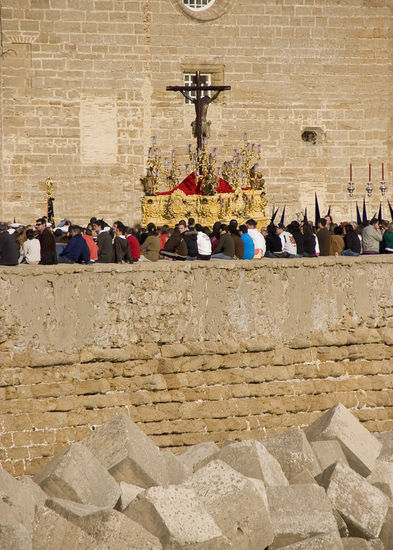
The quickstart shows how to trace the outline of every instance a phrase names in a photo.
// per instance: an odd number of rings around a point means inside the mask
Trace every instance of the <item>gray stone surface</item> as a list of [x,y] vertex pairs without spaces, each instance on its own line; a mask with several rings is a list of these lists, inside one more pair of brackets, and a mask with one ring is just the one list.
[[111,474],[118,482],[122,481],[146,488],[157,485],[163,485],[167,484],[165,461],[158,448],[136,425],[131,419],[124,414],[120,414],[93,432],[86,438],[82,442]]
[[389,508],[384,521],[384,524],[381,530],[379,538],[384,542],[385,550],[393,550],[393,504]]
[[377,459],[375,467],[372,473],[367,477],[367,481],[385,493],[390,499],[393,503],[393,462],[389,462],[378,460]]
[[382,447],[378,459],[386,461],[393,462],[393,430],[388,430],[390,431],[382,432],[375,435],[381,443]]
[[300,428],[296,427],[273,436],[267,437],[261,440],[262,444],[265,446],[269,453],[273,455],[280,464],[285,474],[289,480],[294,476],[306,469],[310,471],[311,475],[314,476],[321,472],[320,466],[304,433]]
[[280,546],[280,550],[343,550],[343,546],[341,540],[335,536],[329,535],[319,535],[314,537],[308,538],[302,541],[281,547]]
[[130,484],[124,482],[120,482],[120,486],[121,494],[120,498],[116,506],[116,509],[122,512],[125,510],[132,500],[137,497],[140,493],[144,491],[144,489],[140,487]]
[[80,443],[74,443],[57,455],[41,470],[34,477],[34,481],[50,496],[103,507],[114,507],[120,496],[120,489],[118,484],[88,449]]
[[290,485],[294,485],[298,484],[302,485],[307,484],[314,484],[318,485],[315,479],[308,470],[303,470],[303,471],[296,475],[290,478]]
[[15,479],[3,469],[0,466],[0,501],[9,506],[10,510],[3,512],[7,513],[7,517],[13,516],[15,522],[20,523],[25,527],[31,536],[35,510],[35,501],[32,493],[28,487]]
[[317,459],[319,464],[322,471],[332,464],[336,463],[338,460],[344,463],[348,463],[340,443],[334,439],[330,440],[312,441],[310,443],[311,447]]
[[162,547],[158,539],[144,529],[140,524],[133,521],[120,512],[109,509],[100,509],[94,506],[77,503],[61,499],[53,498],[47,500],[47,506],[84,531],[96,541],[97,546],[97,550],[124,550],[129,548],[137,550],[161,550]]
[[198,464],[214,454],[219,451],[219,447],[213,442],[211,441],[194,445],[182,452],[175,456],[187,466],[193,470],[198,466]]
[[162,449],[161,454],[164,459],[166,467],[166,476],[168,484],[180,484],[193,474],[193,470],[191,466],[187,465],[183,462],[174,454],[168,449]]
[[1,501],[0,502],[0,550],[32,550],[32,541],[31,532],[21,523],[15,518],[15,509]]
[[360,475],[354,471],[346,464],[338,462],[325,470],[321,475],[316,478],[319,484],[326,489],[327,496],[336,510],[342,515],[349,529],[350,534],[354,536],[363,536],[367,538],[377,538],[381,530],[390,502],[388,497],[378,489],[369,483]]
[[45,502],[48,497],[47,495],[41,488],[38,484],[34,482],[32,478],[28,476],[24,476],[20,481],[20,484],[28,490],[33,498],[36,505],[44,506]]
[[349,531],[347,525],[339,512],[335,509],[333,509],[333,513],[336,520],[337,526],[341,537],[348,537],[349,535]]
[[310,484],[305,485],[293,485],[285,487],[268,487],[267,492],[269,508],[275,536],[273,543],[269,546],[269,550],[273,550],[319,535],[329,535],[334,538],[340,539],[332,508],[323,488]]
[[340,403],[330,409],[307,428],[304,430],[309,441],[328,440],[336,439],[341,445],[348,462],[352,469],[364,476],[368,476],[374,468],[376,459],[378,458],[382,445],[378,439],[369,432],[349,410]]
[[344,550],[373,550],[372,546],[369,543],[366,539],[364,539],[357,537],[351,537],[343,539],[342,540]]
[[33,550],[96,550],[96,541],[81,529],[64,518],[49,508],[42,506],[37,506],[36,509],[33,531]]
[[266,449],[260,442],[253,440],[245,440],[247,441],[236,442],[231,445],[227,445],[218,452],[201,462],[198,467],[205,465],[212,460],[220,460],[227,463],[233,468],[245,476],[260,479],[264,482],[265,486],[276,486],[288,485],[288,482],[279,463]]
[[268,546],[273,540],[273,531],[270,516],[263,497],[250,480],[220,460],[215,460],[199,470],[183,485],[193,489],[208,512],[213,518],[225,536],[229,539],[236,550],[259,550]]
[[144,526],[147,530],[159,538],[165,550],[229,550],[231,545],[209,513],[205,509],[193,489],[186,487],[173,485],[168,487],[152,487],[137,497],[124,512],[130,518]]

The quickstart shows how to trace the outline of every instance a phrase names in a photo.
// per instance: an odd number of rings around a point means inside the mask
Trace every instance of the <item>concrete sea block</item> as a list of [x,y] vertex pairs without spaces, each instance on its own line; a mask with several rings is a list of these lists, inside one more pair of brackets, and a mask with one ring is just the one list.
[[369,483],[360,475],[354,471],[346,464],[338,462],[325,470],[321,475],[316,478],[319,484],[326,489],[327,496],[334,507],[344,519],[349,529],[350,534],[354,536],[360,536],[368,538],[377,538],[381,530],[390,502],[389,498],[381,491]]
[[229,541],[223,534],[212,517],[205,509],[193,489],[186,487],[173,485],[168,487],[153,487],[138,496],[129,506],[124,513],[130,518],[144,526],[147,530],[159,538],[165,550],[226,550],[232,547]]
[[269,512],[262,496],[250,480],[220,460],[215,460],[199,470],[183,485],[193,489],[208,512],[213,518],[224,535],[229,539],[236,550],[259,550],[268,546],[273,540],[273,531]]
[[137,497],[140,493],[144,491],[144,489],[140,487],[122,482],[120,482],[120,486],[121,494],[120,498],[116,506],[116,509],[122,512],[125,510],[132,500]]
[[193,469],[188,465],[182,462],[177,456],[167,449],[162,449],[161,454],[164,459],[166,466],[166,477],[169,484],[180,484],[193,474]]
[[[26,528],[30,536],[31,536],[35,512],[35,501],[32,493],[26,485],[18,481],[9,474],[4,469],[0,467],[0,501],[8,506],[11,510],[4,510],[7,518],[13,516],[15,522],[20,523]],[[20,533],[22,537],[23,529]]]
[[308,470],[303,470],[302,472],[290,478],[290,485],[294,485],[298,484],[302,485],[307,484],[314,484],[318,485],[315,479]]
[[269,550],[274,550],[319,535],[329,535],[335,539],[340,538],[330,502],[322,488],[312,484],[305,485],[293,485],[285,487],[268,487],[267,492],[270,514],[275,536],[273,543],[269,546]]
[[94,506],[77,503],[61,499],[53,498],[47,500],[47,506],[84,531],[94,539],[97,545],[97,550],[122,550],[126,549],[147,550],[162,550],[162,546],[158,539],[148,532],[139,524],[126,517],[125,515],[115,510],[98,508]]
[[74,443],[57,455],[41,470],[34,477],[34,481],[50,496],[71,500],[82,503],[113,508],[120,496],[120,488],[113,478],[85,446],[79,443]]
[[14,513],[15,509],[1,501],[0,502],[0,548],[3,550],[32,550],[32,545],[31,534],[25,526],[17,520]]
[[384,524],[381,530],[379,538],[380,538],[384,545],[385,550],[393,550],[393,505],[389,507],[389,508],[384,521]]
[[393,462],[388,462],[377,460],[376,465],[372,473],[367,477],[367,481],[385,493],[390,499],[393,503]]
[[324,535],[318,535],[314,537],[308,538],[302,541],[281,547],[280,546],[280,550],[343,550],[342,540],[333,535],[326,534]]
[[382,432],[375,435],[381,443],[382,447],[380,452],[379,459],[384,461],[393,462],[393,430]]
[[331,440],[311,441],[310,444],[315,456],[317,459],[321,469],[321,471],[325,470],[330,465],[340,461],[344,463],[348,463],[343,450],[340,444],[336,439]]
[[79,528],[49,508],[42,506],[37,506],[36,511],[33,529],[33,550],[46,550],[50,549],[61,550],[96,550],[96,545],[95,540]]
[[268,451],[280,464],[284,473],[288,479],[300,473],[304,470],[309,470],[312,476],[319,474],[322,470],[304,433],[300,428],[297,427],[263,439],[261,441]]
[[328,411],[308,427],[305,431],[307,437],[310,441],[327,440],[337,439],[341,446],[351,468],[363,476],[368,476],[374,468],[376,459],[378,458],[382,445],[375,436],[370,433],[349,410],[340,403]]
[[82,442],[110,473],[118,481],[124,481],[128,483],[146,488],[157,485],[163,485],[167,484],[166,473],[166,463],[158,448],[136,425],[131,419],[124,414],[120,414],[93,432],[86,438]]
[[221,460],[245,476],[263,480],[265,486],[277,486],[288,485],[288,481],[285,476],[279,463],[266,449],[260,442],[253,440],[247,440],[228,445],[221,449],[220,451],[201,462],[199,466],[205,465],[212,460]]
[[366,539],[364,539],[357,537],[348,537],[350,538],[346,538],[342,539],[343,546],[344,550],[373,550],[373,548]]
[[194,471],[197,469],[196,466],[210,456],[214,454],[219,451],[219,447],[215,443],[211,441],[212,442],[206,442],[194,445],[188,448],[184,451],[175,455],[184,464],[189,467]]

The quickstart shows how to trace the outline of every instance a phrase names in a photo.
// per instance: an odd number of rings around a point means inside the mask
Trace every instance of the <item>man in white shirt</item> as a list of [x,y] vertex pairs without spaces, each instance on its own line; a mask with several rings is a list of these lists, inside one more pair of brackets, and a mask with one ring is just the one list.
[[252,239],[254,244],[255,249],[254,254],[254,260],[261,259],[264,255],[266,251],[266,242],[264,237],[256,228],[257,224],[254,219],[249,219],[246,223],[248,230],[247,232]]
[[286,231],[284,225],[280,223],[277,227],[277,233],[281,239],[283,255],[286,257],[297,257],[297,249],[296,242],[292,234]]
[[27,229],[26,234],[27,240],[23,243],[21,255],[19,259],[19,263],[35,264],[39,264],[41,257],[41,247],[40,243],[38,239],[34,238],[34,231],[31,229]]

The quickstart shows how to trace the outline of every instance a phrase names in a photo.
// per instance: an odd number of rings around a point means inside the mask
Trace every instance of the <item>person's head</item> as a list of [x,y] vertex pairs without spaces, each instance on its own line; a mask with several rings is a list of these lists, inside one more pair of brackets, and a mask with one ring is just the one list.
[[326,220],[328,226],[333,223],[332,217],[330,215],[326,215],[324,219]]
[[336,225],[333,230],[335,235],[343,235],[343,229],[341,225]]
[[166,235],[168,234],[169,226],[166,224],[162,226],[160,232],[161,235]]
[[345,226],[345,234],[348,234],[354,231],[353,225],[349,223],[348,222]]
[[63,236],[63,232],[61,228],[57,228],[54,232],[55,237],[61,237]]
[[189,218],[188,221],[188,226],[189,228],[193,228],[195,225],[195,219],[193,218]]
[[147,231],[149,235],[155,235],[157,234],[156,227],[154,223],[151,222],[147,224]]
[[389,223],[387,227],[387,232],[392,233],[393,233],[393,223]]
[[247,226],[244,224],[243,224],[239,226],[239,232],[242,234],[246,234],[248,230]]
[[292,230],[295,231],[300,231],[300,225],[298,221],[297,220],[293,220],[290,225],[291,225]]
[[246,225],[248,228],[249,229],[255,229],[257,225],[257,223],[254,219],[250,219],[246,221]]
[[38,218],[36,221],[36,227],[38,231],[43,232],[46,228],[46,220],[43,216],[42,218]]
[[181,220],[177,225],[180,233],[184,233],[187,229],[187,226],[185,220]]
[[118,221],[113,222],[112,227],[115,232],[116,232],[117,227],[120,226],[124,226],[123,222],[119,221],[121,220],[116,220]]
[[6,230],[7,232],[8,226],[6,222],[0,222],[0,233],[4,233]]
[[379,222],[377,218],[373,217],[370,221],[370,225],[374,226],[376,228],[380,227],[379,226]]
[[279,235],[285,231],[285,227],[284,224],[280,223],[277,226],[276,233]]
[[313,231],[312,227],[309,222],[304,222],[302,229],[303,231],[303,235],[307,236],[311,236],[313,235]]
[[237,228],[237,221],[235,220],[231,220],[228,226],[228,229],[231,234],[239,235]]
[[113,224],[113,228],[117,236],[121,235],[125,235],[126,233],[127,228],[126,227],[122,222],[118,221]]
[[96,219],[93,223],[93,229],[98,232],[102,231],[106,225],[106,221],[105,223],[104,220],[100,219]]
[[71,227],[70,225],[69,231],[71,235],[71,237],[73,237],[82,233],[82,229],[80,226],[76,225],[72,225]]
[[270,223],[267,227],[267,234],[270,236],[272,236],[276,234],[276,230],[277,228],[275,224],[274,223]]
[[263,236],[266,237],[268,234],[268,230],[266,226],[262,226],[261,229],[261,231],[260,231]]
[[221,224],[221,228],[220,229],[221,233],[228,232],[228,225],[226,224]]
[[32,240],[34,237],[34,231],[31,229],[27,229],[26,232],[26,236],[28,240]]
[[220,232],[221,226],[221,222],[217,221],[213,224],[212,235],[214,236],[218,236]]
[[327,222],[325,218],[320,218],[318,221],[318,227],[321,228],[326,228]]
[[91,217],[90,220],[89,224],[90,223],[92,226],[97,220],[97,218],[95,217]]
[[83,232],[84,232],[84,234],[88,236],[92,236],[92,230],[88,227],[86,227]]
[[201,224],[197,223],[195,226],[195,230],[198,232],[203,232],[203,226],[202,228]]

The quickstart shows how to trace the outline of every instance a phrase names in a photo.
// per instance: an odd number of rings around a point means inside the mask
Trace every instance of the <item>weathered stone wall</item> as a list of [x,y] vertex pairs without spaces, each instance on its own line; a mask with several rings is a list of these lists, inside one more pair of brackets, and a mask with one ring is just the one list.
[[393,264],[390,257],[352,259],[329,258],[252,262],[171,263],[125,266],[65,266],[2,268],[0,277],[0,461],[11,473],[33,472],[68,442],[80,439],[93,428],[125,409],[159,445],[174,448],[207,440],[257,437],[261,434],[312,422],[319,414],[339,401],[351,408],[370,430],[393,429]]
[[[269,199],[279,205],[287,204],[287,214],[291,217],[303,207],[312,208],[314,191],[318,192],[322,210],[332,204],[335,218],[354,218],[354,207],[347,204],[348,163],[353,162],[357,198],[363,198],[368,162],[374,163],[373,183],[379,182],[381,161],[387,162],[386,181],[392,181],[392,55],[392,0],[317,0],[310,2],[287,0],[216,0],[219,18],[205,21],[189,17],[180,9],[181,0],[7,0],[2,6],[4,50],[13,50],[0,59],[3,94],[1,103],[3,170],[0,199],[0,217],[28,222],[45,211],[45,178],[50,175],[56,183],[56,215],[84,223],[92,214],[132,222],[140,219],[141,176],[152,136],[156,134],[166,156],[174,145],[182,164],[188,161],[186,150],[191,137],[190,124],[194,116],[193,106],[185,106],[181,95],[164,91],[167,84],[182,84],[183,72],[197,69],[212,72],[215,83],[233,86],[208,108],[212,126],[211,147],[218,146],[218,163],[228,158],[247,130],[251,140],[263,144],[263,166]],[[320,127],[324,137],[318,145],[306,144],[300,136],[307,127]],[[380,201],[377,191],[369,207],[374,213]]]

